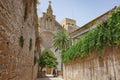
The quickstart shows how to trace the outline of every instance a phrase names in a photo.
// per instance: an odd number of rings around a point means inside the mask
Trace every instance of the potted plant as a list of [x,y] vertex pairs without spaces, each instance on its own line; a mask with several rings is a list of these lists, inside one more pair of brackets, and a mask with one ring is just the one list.
[[[40,71],[42,72],[43,68],[46,68],[47,72],[47,73],[51,73],[51,70],[50,69],[57,66],[58,62],[57,63],[57,59],[51,50],[47,49],[44,49],[40,57],[39,62],[39,66],[41,67]],[[47,70],[48,69],[50,70]]]

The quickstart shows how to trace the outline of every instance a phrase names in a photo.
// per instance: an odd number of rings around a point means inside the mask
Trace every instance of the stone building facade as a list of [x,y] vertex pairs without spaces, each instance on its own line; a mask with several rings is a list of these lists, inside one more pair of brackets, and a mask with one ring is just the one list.
[[48,6],[46,14],[45,12],[43,12],[43,16],[39,18],[39,22],[38,20],[39,24],[39,30],[40,38],[41,46],[41,50],[42,52],[45,48],[49,49],[54,53],[58,60],[59,65],[57,67],[60,71],[61,69],[61,61],[59,52],[55,52],[55,50],[53,44],[53,38],[57,33],[58,31],[62,29],[62,27],[56,20],[55,15],[53,15],[53,10],[52,9],[51,2],[49,2],[49,6]]
[[38,34],[37,27],[36,4],[36,0],[0,0],[0,80],[35,80],[35,79],[37,75],[37,63],[35,66],[34,61],[34,51],[36,50],[35,45],[36,39]]

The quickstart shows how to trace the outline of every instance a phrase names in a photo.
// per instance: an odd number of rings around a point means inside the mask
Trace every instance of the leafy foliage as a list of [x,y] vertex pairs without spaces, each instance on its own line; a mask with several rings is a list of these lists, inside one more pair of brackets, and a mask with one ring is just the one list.
[[81,58],[89,54],[91,52],[89,51],[95,50],[99,51],[99,54],[97,55],[101,56],[102,52],[101,54],[101,50],[102,50],[104,46],[109,46],[120,45],[120,7],[118,7],[115,11],[110,14],[109,15],[106,21],[103,22],[97,25],[97,27],[91,30],[87,33],[79,40],[78,41],[78,42],[71,47],[69,47],[71,48],[62,53],[62,61],[64,62],[68,62],[73,59],[77,57],[81,57]]
[[64,51],[70,47],[72,43],[70,38],[66,32],[65,32],[63,28],[62,30],[60,30],[54,38],[53,40],[53,44],[56,49],[56,51],[59,50]]
[[59,63],[57,63],[57,59],[54,55],[53,52],[47,49],[46,49],[42,52],[42,56],[41,54],[39,61],[39,65],[42,67],[57,67],[55,66]]

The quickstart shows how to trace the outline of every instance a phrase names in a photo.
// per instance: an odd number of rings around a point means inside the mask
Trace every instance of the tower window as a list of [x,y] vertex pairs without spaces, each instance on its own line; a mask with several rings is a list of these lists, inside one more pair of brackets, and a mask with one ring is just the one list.
[[70,25],[70,23],[66,23],[69,25]]

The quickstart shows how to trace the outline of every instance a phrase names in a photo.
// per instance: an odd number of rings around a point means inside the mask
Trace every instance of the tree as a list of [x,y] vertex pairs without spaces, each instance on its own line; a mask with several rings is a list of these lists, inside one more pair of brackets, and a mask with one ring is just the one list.
[[42,69],[42,68],[47,67],[57,67],[55,66],[59,63],[57,63],[57,58],[56,58],[51,50],[46,49],[44,50],[43,51],[40,57],[39,62],[39,66],[41,66],[41,71]]
[[53,44],[57,52],[58,49],[59,50],[62,52],[69,48],[72,44],[72,42],[70,36],[66,33],[64,29],[60,30],[57,34],[57,36],[56,34],[53,40]]

